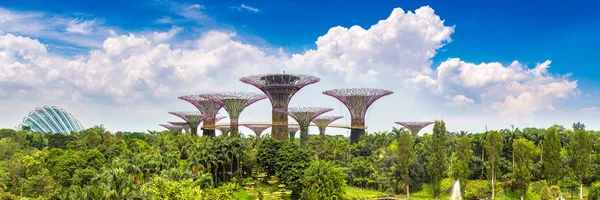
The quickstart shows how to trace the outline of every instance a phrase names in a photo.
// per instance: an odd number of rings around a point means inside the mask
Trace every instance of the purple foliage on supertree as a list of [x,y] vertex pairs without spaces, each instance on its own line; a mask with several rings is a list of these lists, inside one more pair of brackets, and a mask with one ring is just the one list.
[[283,109],[274,109],[279,112],[284,113],[295,119],[298,123],[300,127],[300,128],[307,127],[313,119],[325,113],[333,110],[332,108],[314,107],[290,107],[287,111]]
[[215,119],[215,123],[218,122],[223,119],[228,118],[225,116],[219,116],[221,117],[216,117]]
[[217,129],[221,131],[222,135],[228,135],[231,129],[231,127],[229,126],[218,126]]
[[188,122],[167,122],[173,125],[182,127],[185,130],[187,131],[185,132],[189,132],[190,127]]
[[333,122],[339,119],[343,118],[343,116],[319,116],[312,120],[317,126],[327,126]]
[[247,125],[242,125],[250,129],[255,133],[256,137],[256,139],[260,139],[260,137],[263,131],[271,127],[271,125],[252,124],[251,124]]
[[213,93],[201,94],[200,96],[204,98],[208,99],[223,107],[228,113],[231,120],[233,121],[238,119],[241,112],[248,106],[256,102],[267,98],[267,96],[262,94],[257,93],[245,92],[222,92],[220,93]]
[[199,111],[179,111],[177,112],[168,112],[171,114],[179,117],[187,122],[191,127],[199,125],[202,121],[203,121],[204,117]]
[[404,122],[394,122],[410,130],[411,132],[411,134],[415,135],[419,133],[421,129],[422,129],[427,126],[432,124],[435,122],[429,121],[408,121]]
[[300,130],[300,126],[296,125],[292,125],[288,126],[288,132],[292,132],[295,133]]
[[241,82],[249,84],[255,86],[266,94],[270,100],[272,104],[273,108],[287,108],[287,105],[295,93],[302,88],[308,85],[316,83],[320,81],[320,78],[314,76],[298,74],[259,74],[240,78]]
[[218,104],[211,100],[204,98],[200,95],[187,95],[178,97],[180,99],[188,102],[195,106],[203,115],[207,116],[207,118],[214,117],[218,114],[218,112],[222,107],[222,105]]
[[175,133],[180,132],[183,128],[182,126],[178,126],[170,124],[158,124],[161,126]]
[[350,88],[346,89],[336,89],[324,91],[323,94],[331,96],[337,99],[345,105],[349,109],[351,118],[357,120],[364,120],[365,114],[368,109],[374,102],[382,97],[389,95],[393,93],[392,91],[388,90],[369,88]]

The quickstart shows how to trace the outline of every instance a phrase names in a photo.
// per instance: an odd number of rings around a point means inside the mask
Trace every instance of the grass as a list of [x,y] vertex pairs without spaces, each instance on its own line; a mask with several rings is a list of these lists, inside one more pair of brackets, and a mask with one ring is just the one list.
[[366,189],[359,188],[355,187],[347,187],[345,191],[346,193],[346,197],[349,199],[370,199],[375,198],[380,195],[384,195],[384,193],[383,192]]

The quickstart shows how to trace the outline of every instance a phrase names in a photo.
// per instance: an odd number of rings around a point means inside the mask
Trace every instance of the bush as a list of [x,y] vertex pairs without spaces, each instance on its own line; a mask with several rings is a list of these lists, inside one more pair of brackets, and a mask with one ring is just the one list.
[[343,199],[346,175],[342,169],[335,166],[332,162],[320,161],[316,161],[311,164],[304,172],[304,177],[302,181],[303,185],[302,198],[305,199]]
[[468,181],[465,190],[464,199],[470,200],[481,199],[485,198],[490,196],[491,192],[490,184],[484,181],[474,180],[470,181]]
[[542,200],[554,200],[562,196],[562,194],[559,187],[555,185],[554,185],[550,187],[543,187],[541,192],[541,196],[540,196]]
[[599,199],[600,199],[600,181],[596,181],[598,182],[593,183],[589,190],[588,197],[588,199],[592,200]]

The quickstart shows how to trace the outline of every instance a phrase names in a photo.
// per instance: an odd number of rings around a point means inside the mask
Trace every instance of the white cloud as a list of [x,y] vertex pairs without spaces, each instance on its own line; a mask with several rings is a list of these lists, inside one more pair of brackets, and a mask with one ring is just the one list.
[[156,20],[155,23],[162,24],[170,24],[174,23],[173,19],[171,17],[167,16],[166,16],[164,17],[163,17],[159,19]]
[[[322,81],[316,86],[309,86],[297,94],[290,104],[295,106],[312,102],[336,109],[335,114],[347,115],[347,110],[335,99],[319,94],[326,89],[345,87],[375,87],[394,90],[395,94],[381,99],[369,111],[367,122],[372,131],[386,129],[393,125],[390,119],[397,116],[399,109],[412,118],[425,119],[446,119],[452,122],[460,121],[467,112],[449,116],[437,111],[444,109],[443,104],[467,108],[470,114],[487,108],[503,113],[514,113],[529,114],[550,109],[557,100],[571,97],[577,94],[577,82],[568,80],[569,77],[552,75],[548,72],[550,61],[542,63],[531,69],[516,61],[506,66],[495,62],[476,64],[465,62],[458,58],[447,60],[434,70],[431,60],[439,49],[450,41],[450,36],[454,31],[454,27],[445,25],[443,20],[429,7],[422,7],[410,13],[398,8],[393,10],[389,17],[366,29],[358,26],[348,28],[334,27],[316,40],[316,48],[305,52],[291,55],[279,49],[270,54],[268,50],[235,39],[235,33],[219,31],[206,31],[200,36],[190,41],[169,40],[180,32],[182,28],[174,27],[166,32],[157,32],[120,35],[114,30],[93,50],[73,58],[49,53],[47,47],[35,39],[7,34],[0,35],[0,85],[3,91],[0,95],[2,105],[17,102],[22,108],[39,106],[34,104],[59,102],[82,112],[89,121],[84,123],[100,123],[119,129],[147,130],[160,121],[169,119],[165,111],[194,108],[175,97],[180,95],[203,92],[240,90],[258,92],[254,87],[236,81],[239,77],[258,73],[277,72],[304,73],[321,77]],[[249,108],[242,116],[242,120],[268,120],[269,103],[265,101]],[[1,115],[0,122],[13,120]],[[28,98],[37,100],[27,104]],[[434,98],[422,97],[430,94]],[[48,95],[53,98],[47,99],[43,96]],[[122,116],[114,113],[128,113]]]
[[239,5],[241,6],[232,7],[230,8],[235,9],[239,11],[247,11],[256,13],[261,11],[257,8],[253,7],[243,4]]
[[195,4],[188,6],[188,8],[199,9],[204,9],[205,7],[205,6],[198,4]]
[[71,33],[81,34],[88,35],[93,28],[93,24],[94,25],[96,21],[94,20],[88,20],[74,19],[69,22],[67,27],[66,28],[66,32]]

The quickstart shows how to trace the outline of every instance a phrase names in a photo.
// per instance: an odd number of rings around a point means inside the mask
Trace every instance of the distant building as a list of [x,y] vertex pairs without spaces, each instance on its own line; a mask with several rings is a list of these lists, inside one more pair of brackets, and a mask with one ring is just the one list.
[[78,132],[84,129],[80,122],[71,114],[62,109],[55,106],[44,106],[37,108],[26,116],[21,123],[18,128],[19,130],[23,130],[29,127],[31,131],[35,132],[46,133],[65,133]]

